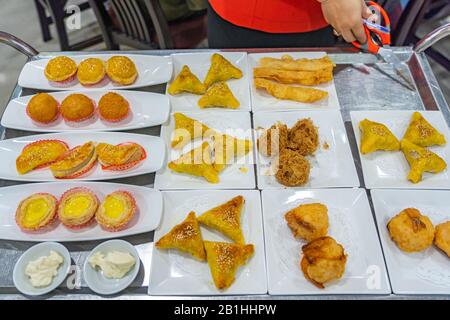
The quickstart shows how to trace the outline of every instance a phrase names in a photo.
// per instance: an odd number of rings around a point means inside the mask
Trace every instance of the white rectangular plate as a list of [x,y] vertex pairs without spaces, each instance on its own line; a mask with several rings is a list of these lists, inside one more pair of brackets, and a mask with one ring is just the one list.
[[[76,131],[111,131],[130,130],[159,125],[167,121],[170,111],[170,106],[168,98],[163,95],[149,92],[127,91],[105,91],[101,90],[93,91],[85,91],[76,92],[86,95],[95,102],[97,106],[102,96],[110,92],[115,92],[121,95],[129,102],[130,110],[130,115],[122,121],[115,123],[101,120],[96,112],[93,118],[81,123],[72,123],[64,121],[61,116],[55,121],[49,124],[40,124],[32,120],[27,114],[26,107],[33,96],[23,96],[10,101],[3,115],[1,122],[2,126],[8,128],[38,132],[53,132]],[[61,92],[48,93],[52,96],[60,103],[69,95],[74,91],[63,91]]]
[[198,102],[201,96],[188,93],[184,93],[177,95],[171,95],[167,93],[167,90],[171,83],[178,75],[184,65],[187,65],[194,74],[203,82],[211,64],[211,57],[215,52],[205,52],[203,53],[185,53],[172,55],[173,67],[173,72],[171,81],[166,86],[166,93],[169,97],[173,111],[191,111],[202,110],[207,111],[215,109],[230,111],[250,111],[250,95],[247,69],[247,53],[243,52],[216,52],[223,56],[243,72],[243,77],[239,79],[231,79],[226,82],[236,98],[240,103],[239,109],[215,108],[210,108],[200,109]]
[[[63,242],[78,241],[87,241],[122,237],[152,231],[159,225],[162,213],[162,195],[159,191],[145,187],[136,186],[125,184],[121,184],[98,182],[55,182],[51,183],[42,183],[19,185],[0,188],[0,208],[2,213],[0,216],[0,238],[5,240],[26,241],[40,242],[45,241],[59,241]],[[20,229],[15,222],[15,214],[20,201],[35,193],[46,192],[51,194],[58,198],[66,191],[75,187],[86,187],[93,191],[97,196],[100,202],[110,193],[119,190],[129,191],[135,199],[138,209],[137,213],[126,229],[116,232],[110,232],[103,229],[96,223],[88,227],[75,231],[68,229],[58,222],[49,230],[34,232],[25,232]]]
[[76,78],[72,83],[65,84],[58,84],[52,83],[44,76],[44,70],[48,62],[53,57],[31,61],[25,64],[20,74],[18,81],[19,86],[29,88],[44,90],[71,90],[94,89],[127,89],[136,88],[159,84],[167,82],[171,78],[172,72],[172,62],[169,56],[156,56],[146,55],[126,54],[122,52],[117,54],[99,54],[77,55],[70,56],[77,64],[88,58],[98,58],[107,61],[111,56],[122,55],[129,57],[135,64],[138,71],[138,77],[134,83],[130,85],[123,85],[117,84],[109,80],[107,76],[98,84],[91,86],[82,86]]
[[[340,112],[336,110],[304,110],[306,111],[276,112],[271,112],[255,113],[253,116],[254,122],[254,126],[257,130],[255,137],[260,135],[262,131],[260,128],[268,129],[274,124],[279,121],[286,124],[289,128],[293,127],[298,120],[305,118],[310,118],[318,129],[319,133],[319,146],[314,155],[307,157],[310,162],[311,170],[309,180],[304,186],[298,188],[346,187],[355,187],[360,185],[351,152],[343,121]],[[263,156],[257,150],[257,143],[254,143],[257,161],[258,181],[258,189],[277,188],[286,188],[279,183],[273,175],[269,175],[271,163],[271,159]],[[329,149],[324,149],[323,144],[328,143]]]
[[420,253],[408,253],[403,251],[391,240],[387,227],[389,220],[406,208],[416,208],[424,215],[428,216],[435,226],[450,219],[450,191],[438,190],[370,190],[373,202],[382,245],[385,256],[392,288],[395,294],[443,294],[448,295],[450,291],[450,277],[449,258],[433,245]]
[[327,53],[323,52],[279,52],[275,53],[257,53],[248,55],[248,72],[250,83],[250,89],[252,105],[252,109],[254,112],[265,111],[283,111],[294,110],[317,109],[340,109],[340,106],[335,87],[334,80],[327,83],[320,84],[312,87],[322,90],[327,91],[329,95],[328,98],[312,103],[303,103],[294,101],[277,99],[263,90],[257,90],[253,83],[253,69],[259,65],[259,59],[263,57],[280,58],[286,54],[291,55],[294,59],[305,58],[311,59],[323,57]]
[[[388,152],[382,151],[378,151],[365,155],[360,154],[363,174],[366,187],[370,189],[375,188],[399,188],[422,189],[450,189],[450,175],[448,169],[438,174],[424,173],[423,180],[416,184],[410,182],[407,178],[410,168],[409,164],[401,151]],[[359,150],[361,136],[358,123],[366,118],[372,121],[378,122],[386,125],[399,140],[401,140],[409,124],[414,111],[353,111],[351,115],[352,124]],[[446,123],[440,111],[419,111],[427,121],[445,136],[448,141],[450,138],[450,133]],[[450,145],[448,143],[444,146],[439,146],[429,147],[428,149],[437,154],[445,160],[447,164],[450,164]]]
[[[268,277],[269,295],[309,295],[332,294],[390,294],[391,290],[389,284],[387,274],[380,244],[365,190],[355,189],[314,189],[298,191],[292,190],[262,190],[262,196],[266,250],[266,260],[268,271]],[[293,235],[284,218],[284,214],[295,207],[308,203],[322,203],[328,207],[329,225],[328,235],[332,237],[343,246],[347,257],[345,272],[341,279],[325,285],[325,289],[319,289],[305,278],[300,268],[300,262],[302,258],[302,248],[307,242],[303,240],[296,240]]]
[[[198,217],[204,212],[229,200],[236,196],[241,195],[245,198],[245,204],[242,210],[241,225],[246,243],[253,244],[255,248],[254,256],[237,271],[234,283],[227,289],[220,291],[215,286],[207,262],[200,262],[189,256],[176,250],[160,250],[155,247],[153,251],[148,294],[153,295],[229,295],[262,294],[267,293],[266,270],[264,259],[264,245],[262,223],[261,201],[259,191],[251,190],[216,190],[200,191],[179,191],[163,192],[164,212],[160,227],[155,231],[154,240],[158,240],[178,223],[182,222],[190,211],[195,211]],[[203,240],[230,242],[227,238],[218,232],[201,226]]]
[[115,145],[126,142],[132,142],[140,144],[145,150],[147,154],[147,158],[140,164],[136,167],[125,171],[112,171],[102,170],[98,164],[87,175],[75,180],[101,180],[114,179],[134,176],[151,173],[160,169],[163,163],[165,154],[165,147],[162,138],[146,135],[116,132],[78,132],[76,133],[58,133],[37,135],[14,138],[0,141],[0,150],[2,157],[3,164],[0,168],[0,178],[8,180],[25,181],[58,181],[58,179],[54,178],[49,168],[34,170],[23,175],[17,173],[15,161],[25,146],[30,143],[40,140],[57,139],[65,142],[72,148],[90,141],[110,143]]
[[[203,178],[174,172],[166,167],[169,162],[179,158],[181,154],[185,153],[194,148],[202,144],[202,139],[197,139],[192,143],[187,145],[180,151],[175,150],[170,147],[170,143],[174,126],[173,114],[171,115],[169,123],[162,126],[161,132],[161,136],[166,143],[167,153],[166,161],[163,167],[156,173],[155,182],[155,188],[160,189],[251,189],[255,188],[255,179],[253,149],[244,157],[237,159],[235,163],[228,165],[219,175],[220,182],[216,184],[209,183]],[[239,112],[233,113],[220,111],[202,112],[182,112],[187,116],[202,122],[211,128],[230,135],[240,139],[248,139],[252,140],[252,135],[250,113],[246,112]],[[211,151],[213,146],[211,142]]]

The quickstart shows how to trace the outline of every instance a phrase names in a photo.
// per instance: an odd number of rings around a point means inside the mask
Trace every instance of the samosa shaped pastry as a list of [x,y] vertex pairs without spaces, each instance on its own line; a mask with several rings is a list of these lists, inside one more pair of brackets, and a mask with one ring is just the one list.
[[209,210],[198,217],[199,222],[222,233],[237,243],[244,244],[245,242],[241,226],[241,212],[245,199],[241,196],[237,196],[227,202]]
[[403,139],[406,139],[415,144],[422,147],[426,147],[436,145],[445,145],[446,141],[445,136],[436,129],[418,112],[414,112],[410,123],[404,135]]
[[175,127],[171,143],[172,148],[177,149],[181,149],[191,141],[197,138],[205,137],[213,132],[210,128],[199,121],[193,119],[181,113],[175,113],[174,115]]
[[228,135],[224,134],[213,134],[214,141],[213,145],[214,151],[214,161],[213,165],[216,170],[220,172],[226,167],[226,165],[231,163],[233,159],[241,157],[247,154],[250,150],[252,146],[252,142],[250,140],[238,139]]
[[212,85],[203,96],[199,99],[198,104],[200,108],[218,107],[234,109],[237,109],[240,105],[239,101],[237,100],[228,86],[225,82],[219,82]]
[[184,65],[181,71],[175,79],[170,85],[168,89],[168,93],[172,95],[176,95],[185,92],[196,94],[200,95],[205,93],[206,89],[204,84],[193,74],[187,65]]
[[383,124],[364,119],[359,123],[359,127],[361,132],[361,139],[360,150],[362,154],[367,154],[376,151],[380,150],[387,151],[394,151],[400,149],[400,143],[391,131]]
[[234,282],[236,273],[238,268],[246,263],[254,255],[254,247],[251,243],[246,245],[240,244],[233,244],[221,242],[215,242],[205,241],[204,244],[206,251],[208,264],[216,287],[219,289],[226,289]]
[[197,259],[201,261],[206,261],[206,254],[200,229],[197,221],[195,212],[190,212],[183,222],[175,226],[166,234],[156,242],[155,246],[159,249],[175,249],[186,252],[190,254]]
[[422,176],[423,172],[437,173],[441,172],[446,169],[446,162],[440,157],[436,154],[426,149],[414,144],[408,140],[404,139],[401,142],[401,148],[410,166],[410,171],[407,178],[412,182],[417,183],[422,180]]
[[205,178],[208,182],[213,183],[218,183],[219,179],[218,172],[214,168],[212,164],[211,157],[211,150],[209,146],[208,142],[203,142],[201,146],[197,147],[182,155],[176,160],[172,161],[168,164],[168,168],[176,172],[180,173],[184,173],[196,176]]
[[209,70],[206,76],[204,81],[204,85],[208,88],[213,84],[217,82],[224,81],[234,78],[238,79],[242,77],[243,75],[242,71],[236,67],[230,62],[220,54],[214,53],[211,58],[211,65]]

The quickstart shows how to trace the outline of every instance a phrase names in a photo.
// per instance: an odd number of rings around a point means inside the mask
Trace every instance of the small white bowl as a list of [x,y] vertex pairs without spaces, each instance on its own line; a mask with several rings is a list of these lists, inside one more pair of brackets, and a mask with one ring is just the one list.
[[[67,276],[70,270],[71,262],[70,254],[66,247],[56,242],[43,242],[32,247],[23,253],[15,265],[13,272],[13,281],[16,288],[22,293],[26,295],[33,296],[43,295],[48,293],[60,286]],[[40,257],[49,255],[51,250],[52,250],[58,253],[63,257],[64,261],[59,267],[57,271],[59,273],[53,279],[52,283],[48,287],[37,288],[33,287],[29,278],[25,273],[26,267],[29,262],[37,259]]]
[[[102,295],[111,295],[119,292],[127,288],[134,280],[138,274],[140,267],[140,259],[137,251],[133,245],[125,241],[116,239],[104,242],[94,248],[87,258],[84,264],[83,271],[84,278],[86,283],[91,290]],[[117,251],[128,252],[135,258],[136,262],[133,268],[121,279],[112,279],[106,278],[101,270],[97,268],[95,270],[89,263],[89,259],[98,251],[105,253],[112,251]]]

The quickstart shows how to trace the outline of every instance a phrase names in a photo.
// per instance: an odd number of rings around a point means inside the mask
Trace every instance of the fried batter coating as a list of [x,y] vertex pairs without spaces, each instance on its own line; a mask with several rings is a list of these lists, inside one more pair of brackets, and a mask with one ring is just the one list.
[[282,123],[278,123],[273,125],[268,129],[265,130],[258,139],[257,144],[259,152],[263,155],[268,157],[278,155],[280,151],[286,148],[288,139],[288,129],[286,125]]
[[308,86],[312,86],[331,81],[333,77],[332,71],[328,69],[324,69],[316,71],[295,71],[278,69],[262,67],[257,67],[259,68],[254,68],[254,78],[265,78],[265,79],[277,81],[284,84],[298,84]]
[[310,171],[310,165],[309,161],[305,158],[297,151],[292,150],[288,149],[283,149],[280,154],[279,159],[278,169],[276,175],[275,175],[278,182],[284,185],[289,187],[293,187],[303,185],[308,182]]
[[301,119],[289,130],[288,135],[288,148],[299,151],[301,155],[305,156],[313,154],[317,150],[319,143],[318,130],[310,119]]
[[310,204],[303,204],[289,211],[285,214],[285,218],[295,238],[301,238],[308,241],[311,241],[327,235],[328,228],[329,224],[328,219],[328,210],[326,206],[320,203],[314,203]]
[[436,231],[435,235],[434,244],[446,254],[450,259],[450,221],[446,221],[446,222],[440,224],[436,226]]
[[311,282],[319,288],[323,289],[325,288],[324,284],[335,279],[341,278],[345,271],[345,267],[347,259],[343,246],[339,244],[331,237],[321,237],[307,244],[302,247],[303,255],[300,265],[306,279]]
[[430,246],[433,242],[435,231],[434,227],[431,221],[428,217],[421,214],[420,211],[414,208],[406,208],[388,222],[387,227],[392,239],[400,249],[406,252],[418,252],[424,250]]
[[411,120],[410,124],[405,133],[404,138],[421,147],[426,147],[436,145],[445,145],[446,141],[445,136],[436,129],[418,112],[414,112]]
[[278,99],[286,100],[290,100],[305,103],[312,103],[323,99],[328,97],[328,92],[319,89],[297,86],[292,86],[275,82],[261,78],[255,78],[254,83],[257,89],[264,89],[271,95]]
[[294,60],[291,56],[285,55],[280,59],[265,57],[260,59],[259,63],[261,67],[265,67],[270,68],[297,71],[319,71],[325,69],[332,71],[335,65],[331,59],[327,55],[321,58],[315,59],[309,59],[303,58]]

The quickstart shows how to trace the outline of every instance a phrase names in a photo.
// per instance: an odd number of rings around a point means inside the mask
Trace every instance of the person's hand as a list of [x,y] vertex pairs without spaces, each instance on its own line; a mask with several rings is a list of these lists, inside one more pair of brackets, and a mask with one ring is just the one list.
[[361,43],[366,43],[367,39],[363,23],[363,19],[373,19],[373,15],[371,11],[367,6],[363,0],[318,0],[321,4],[324,17],[327,22],[335,29],[337,33],[343,37],[345,41],[350,42],[357,41]]

